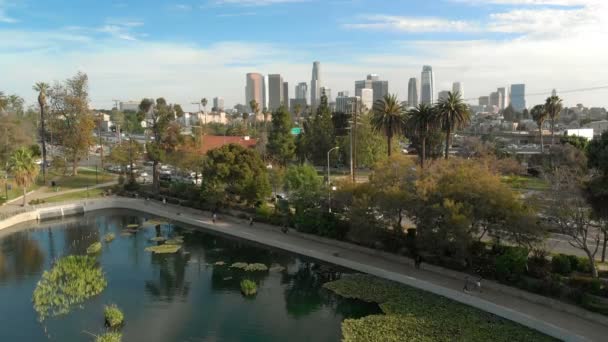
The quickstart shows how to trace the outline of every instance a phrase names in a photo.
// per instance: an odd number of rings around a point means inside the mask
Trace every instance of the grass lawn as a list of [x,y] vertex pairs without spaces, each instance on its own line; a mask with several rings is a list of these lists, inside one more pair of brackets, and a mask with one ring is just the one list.
[[549,190],[549,183],[545,180],[539,178],[526,176],[502,176],[502,182],[508,185],[512,188],[516,190],[525,190],[544,191]]
[[44,199],[45,203],[55,203],[76,200],[82,200],[90,198],[101,197],[103,192],[110,188],[99,188],[95,189],[92,189],[88,191],[85,190],[56,196]]
[[[23,189],[19,187],[14,183],[14,181],[9,178],[7,183],[11,186],[11,190],[8,191],[8,199],[11,200],[23,195]],[[0,175],[1,178],[0,183],[0,204],[6,202],[6,188],[4,180],[4,175]],[[37,190],[40,186],[41,181],[37,181],[36,183],[27,188],[27,192],[34,191],[32,190]]]
[[[54,180],[60,188],[60,190],[64,190],[80,188],[84,188],[88,186],[96,186],[96,173],[94,170],[86,169],[79,169],[78,175],[72,176],[64,176],[55,170],[51,170],[47,176],[47,185],[50,184],[50,180]],[[99,170],[97,177],[98,184],[110,182],[117,179],[116,175]],[[49,187],[46,192],[53,192],[54,190]]]

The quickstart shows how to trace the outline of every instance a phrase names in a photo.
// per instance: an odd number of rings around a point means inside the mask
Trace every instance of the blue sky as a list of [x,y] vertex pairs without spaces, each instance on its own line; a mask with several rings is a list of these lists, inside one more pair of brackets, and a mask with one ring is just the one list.
[[[529,93],[548,93],[553,88],[565,90],[608,85],[608,47],[603,43],[608,27],[603,20],[608,14],[608,7],[603,0],[291,0],[207,0],[174,2],[159,0],[140,1],[44,0],[0,0],[0,89],[6,93],[16,93],[33,102],[32,84],[37,81],[62,80],[80,70],[88,73],[91,81],[91,100],[94,107],[111,107],[111,99],[138,100],[142,97],[165,96],[169,101],[186,105],[202,97],[223,96],[228,106],[244,101],[244,80],[246,72],[281,73],[290,84],[291,94],[296,83],[310,80],[312,60],[322,61],[324,83],[336,92],[344,90],[353,91],[355,80],[364,78],[367,73],[376,73],[390,81],[390,91],[404,97],[409,77],[419,77],[423,63],[434,67],[438,91],[449,88],[452,81],[464,82],[465,98],[475,98],[511,83],[527,83]],[[571,93],[563,96],[569,106],[580,102],[596,106],[608,106],[608,90]],[[528,97],[529,106],[539,102],[544,95]]]

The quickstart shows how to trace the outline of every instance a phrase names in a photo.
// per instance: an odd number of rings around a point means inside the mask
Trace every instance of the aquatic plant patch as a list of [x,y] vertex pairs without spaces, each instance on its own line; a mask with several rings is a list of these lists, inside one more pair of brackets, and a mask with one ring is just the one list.
[[233,263],[230,267],[242,270],[248,272],[268,271],[268,267],[266,265],[259,263],[254,263],[250,264],[243,262],[235,262],[237,263]]
[[164,245],[156,246],[152,246],[145,248],[145,251],[150,252],[152,252],[156,254],[171,254],[176,253],[181,249],[181,245],[174,245],[162,244]]
[[115,238],[115,234],[113,233],[109,233],[104,236],[104,239],[106,243],[112,242]]
[[122,312],[115,304],[112,304],[108,306],[105,306],[104,311],[104,315],[105,321],[107,325],[108,326],[112,328],[116,328],[123,324],[124,318],[124,316]]
[[51,270],[44,272],[33,293],[34,310],[38,313],[40,322],[49,317],[53,317],[66,314],[75,306],[81,304],[89,298],[99,294],[106,288],[107,282],[102,271],[95,258],[87,256],[68,256],[58,260]]
[[248,296],[252,296],[256,294],[257,292],[257,286],[255,282],[251,280],[245,279],[240,282],[241,291],[243,295]]
[[416,289],[394,282],[367,275],[358,274],[346,276],[339,280],[324,284],[324,287],[343,297],[378,303],[385,315],[376,315],[353,320],[345,320],[342,326],[343,342],[394,341],[500,341],[508,342],[519,341],[556,341],[550,337],[510,321],[434,294]]
[[100,252],[102,248],[102,246],[101,242],[96,242],[92,244],[86,249],[87,254],[96,254]]
[[118,332],[107,332],[103,334],[102,335],[96,336],[95,342],[121,342],[122,340],[122,333]]
[[159,236],[161,237],[154,237],[150,239],[150,241],[155,242],[163,242],[167,240],[165,237]]

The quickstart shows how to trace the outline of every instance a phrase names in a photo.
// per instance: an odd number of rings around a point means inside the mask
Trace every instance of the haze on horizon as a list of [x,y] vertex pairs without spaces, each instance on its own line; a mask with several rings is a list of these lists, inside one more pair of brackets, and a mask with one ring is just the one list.
[[[526,83],[528,93],[550,93],[551,89],[563,90],[608,86],[608,45],[603,43],[608,32],[608,3],[602,0],[436,0],[423,3],[407,1],[375,0],[221,0],[172,2],[164,0],[87,3],[75,0],[0,0],[0,89],[23,96],[30,106],[36,94],[30,89],[35,82],[65,79],[78,71],[86,72],[90,79],[91,105],[96,108],[112,108],[113,99],[128,100],[164,96],[169,102],[182,104],[186,110],[196,109],[189,104],[202,98],[224,97],[227,109],[244,101],[245,74],[249,72],[280,73],[289,84],[292,97],[294,86],[300,82],[310,82],[313,60],[323,63],[323,82],[334,91],[354,91],[354,81],[374,72],[390,82],[389,90],[405,100],[409,77],[419,77],[423,64],[433,65],[437,92],[451,88],[452,81],[463,81],[467,99],[473,99],[512,83]],[[608,89],[562,94],[566,105],[608,106]],[[540,103],[546,95],[527,97],[528,106]]]

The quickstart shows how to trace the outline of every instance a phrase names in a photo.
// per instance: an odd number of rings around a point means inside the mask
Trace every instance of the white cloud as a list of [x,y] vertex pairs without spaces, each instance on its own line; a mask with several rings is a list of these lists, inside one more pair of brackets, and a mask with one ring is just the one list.
[[451,0],[452,2],[463,3],[478,5],[482,4],[487,5],[489,4],[494,5],[517,5],[540,6],[546,5],[563,6],[574,6],[587,5],[591,3],[596,3],[602,0]]
[[464,32],[471,32],[480,30],[478,25],[470,22],[457,20],[450,20],[439,18],[429,18],[407,17],[384,15],[374,15],[372,16],[361,16],[361,18],[365,18],[363,23],[346,24],[345,28],[360,29],[391,30],[409,32],[447,32],[451,31]]
[[12,17],[7,14],[7,9],[11,4],[3,0],[0,0],[0,23],[6,23],[10,24],[19,22],[18,21],[18,20]]

